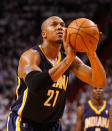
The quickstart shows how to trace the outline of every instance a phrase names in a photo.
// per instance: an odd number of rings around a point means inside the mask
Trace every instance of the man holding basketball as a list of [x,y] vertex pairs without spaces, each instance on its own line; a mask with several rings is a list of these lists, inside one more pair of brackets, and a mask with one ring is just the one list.
[[[20,58],[18,69],[18,84],[16,92],[17,98],[15,102],[11,108],[11,112],[8,118],[7,127],[7,131],[21,131],[19,130],[26,131],[62,131],[61,125],[59,120],[62,116],[64,110],[66,98],[68,90],[67,85],[69,72],[73,72],[79,79],[95,87],[104,87],[106,82],[106,77],[104,69],[97,56],[95,52],[91,50],[86,53],[91,63],[91,67],[89,67],[82,62],[76,55],[75,49],[72,48],[69,42],[69,36],[66,31],[65,24],[62,19],[56,16],[52,16],[44,21],[41,27],[42,31],[43,43],[28,50],[24,52]],[[64,45],[65,53],[61,49],[62,44]]]

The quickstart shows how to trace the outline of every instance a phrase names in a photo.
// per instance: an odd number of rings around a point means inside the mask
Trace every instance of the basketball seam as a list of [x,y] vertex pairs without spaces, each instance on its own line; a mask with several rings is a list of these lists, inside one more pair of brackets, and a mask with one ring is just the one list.
[[84,44],[88,51],[89,51],[89,50],[83,37],[80,35],[81,39],[83,40]]
[[78,27],[80,27],[80,24],[79,26],[76,19],[75,22]]
[[80,27],[82,28],[86,28],[95,27],[97,26],[86,26],[84,27]]
[[[94,27],[98,27],[96,26],[84,26],[86,27],[79,26],[82,28],[87,28]],[[73,27],[67,27],[70,28],[75,28]]]
[[78,33],[72,33],[71,35],[75,34],[80,36],[83,41],[85,46],[87,49],[88,50],[89,50],[82,36]]
[[97,26],[84,26],[86,27],[81,26],[81,28],[86,28],[95,27]]
[[[80,30],[82,32],[90,36],[98,41],[98,39],[90,34],[84,31]],[[69,27],[67,28],[71,28],[77,30],[79,30],[73,27]]]
[[[80,25],[78,30],[77,33],[77,35],[81,27],[86,21],[85,19]],[[76,48],[76,44],[77,36],[76,34],[75,42],[75,46]],[[77,19],[76,22],[77,26],[78,24],[77,23]]]
[[[76,24],[79,28],[77,32],[77,35],[80,29],[80,26],[78,24],[76,19],[75,23],[76,21]],[[75,48],[76,46],[76,42],[77,36],[76,34],[75,41]]]

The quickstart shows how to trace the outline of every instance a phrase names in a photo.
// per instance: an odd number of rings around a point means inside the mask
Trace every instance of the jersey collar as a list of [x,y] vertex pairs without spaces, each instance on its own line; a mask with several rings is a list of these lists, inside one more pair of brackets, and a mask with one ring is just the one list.
[[100,108],[99,110],[94,107],[90,99],[88,102],[89,105],[96,114],[101,114],[101,112],[105,109],[106,105],[106,101],[104,101],[104,103],[102,107],[101,106],[101,110]]

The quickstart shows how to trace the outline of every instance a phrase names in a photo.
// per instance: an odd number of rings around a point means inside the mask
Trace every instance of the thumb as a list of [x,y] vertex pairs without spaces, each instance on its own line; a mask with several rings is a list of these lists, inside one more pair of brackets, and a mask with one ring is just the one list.
[[63,38],[64,42],[66,42],[67,34],[67,28],[65,28],[64,35],[64,40]]
[[70,34],[67,29],[66,37],[66,41],[67,45],[70,44]]

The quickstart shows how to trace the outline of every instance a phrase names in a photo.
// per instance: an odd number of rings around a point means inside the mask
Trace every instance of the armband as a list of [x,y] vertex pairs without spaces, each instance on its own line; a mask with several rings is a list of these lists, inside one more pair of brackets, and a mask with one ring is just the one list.
[[53,84],[54,83],[49,74],[48,71],[41,72],[39,71],[33,71],[29,73],[28,73],[25,79],[25,82],[29,89],[29,91],[36,93],[36,91],[40,90],[39,89],[47,87]]

